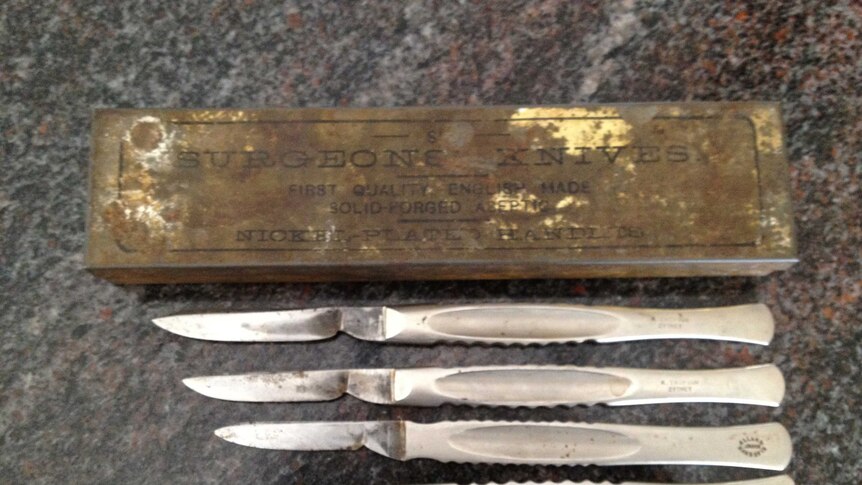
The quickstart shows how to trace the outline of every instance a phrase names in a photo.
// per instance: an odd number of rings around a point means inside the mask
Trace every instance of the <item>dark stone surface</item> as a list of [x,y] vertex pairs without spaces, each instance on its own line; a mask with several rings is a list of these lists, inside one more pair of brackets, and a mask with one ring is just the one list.
[[[581,420],[681,425],[738,424],[777,420],[789,427],[797,450],[789,471],[800,484],[856,484],[861,478],[860,371],[862,352],[860,244],[862,240],[862,117],[862,6],[857,2],[620,2],[379,2],[291,2],[273,8],[269,2],[37,2],[8,0],[0,3],[0,232],[0,329],[0,481],[7,483],[361,483],[565,479],[670,481],[731,479],[766,475],[755,471],[698,467],[571,468],[442,464],[427,461],[395,462],[366,451],[303,453],[253,450],[224,443],[210,434],[215,427],[240,421],[406,418],[422,421],[449,419]],[[498,104],[689,100],[781,100],[784,105],[801,262],[789,271],[763,278],[610,281],[548,281],[116,287],[82,271],[90,114],[95,107],[393,106],[424,104]],[[150,318],[183,311],[287,307],[313,305],[512,300],[599,303],[671,307],[765,301],[776,314],[779,334],[770,348],[693,341],[512,349],[457,346],[382,346],[342,336],[322,344],[232,345],[197,342],[169,335],[148,323]],[[349,399],[320,404],[260,405],[217,402],[183,388],[181,377],[209,373],[320,367],[540,363],[689,367],[732,366],[776,361],[789,380],[787,400],[778,410],[728,405],[668,405],[622,409],[594,408],[525,410],[456,408],[420,409],[379,407]]]

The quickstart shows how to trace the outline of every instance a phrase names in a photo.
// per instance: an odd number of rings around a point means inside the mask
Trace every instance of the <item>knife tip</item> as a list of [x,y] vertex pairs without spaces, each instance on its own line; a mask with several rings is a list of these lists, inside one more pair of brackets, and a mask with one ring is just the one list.
[[204,391],[205,387],[204,384],[206,377],[190,377],[182,379],[182,383],[187,387],[192,390],[201,394],[207,395]]
[[214,431],[214,435],[221,439],[231,443],[254,448],[267,448],[276,449],[271,446],[267,446],[268,440],[262,435],[265,435],[265,430],[262,434],[258,432],[259,425],[252,423],[230,425],[219,428]]
[[[150,321],[158,327],[173,334],[192,339],[214,341],[231,341],[224,334],[225,325],[217,325],[222,314],[184,314],[154,318]],[[208,323],[208,319],[213,321]]]
[[152,319],[151,322],[158,327],[169,332],[182,335],[182,333],[178,331],[176,324],[177,322],[177,317],[173,316],[168,316],[166,317],[161,317]]
[[214,435],[224,440],[229,442],[238,443],[237,439],[236,426],[227,426],[225,427],[219,428],[214,431]]
[[219,376],[198,376],[196,377],[190,377],[182,379],[182,383],[190,389],[204,396],[211,398],[230,401],[254,401],[254,399],[238,399],[236,395],[231,391],[237,388],[227,375],[227,382],[225,382],[225,377]]

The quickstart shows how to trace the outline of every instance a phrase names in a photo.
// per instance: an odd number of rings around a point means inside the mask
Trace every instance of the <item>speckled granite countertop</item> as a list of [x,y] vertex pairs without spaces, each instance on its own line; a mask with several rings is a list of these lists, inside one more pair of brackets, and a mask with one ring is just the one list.
[[[789,471],[800,484],[856,484],[862,479],[862,421],[859,417],[862,349],[860,244],[862,240],[862,116],[862,6],[857,2],[720,2],[538,2],[289,2],[274,8],[267,2],[142,2],[139,7],[103,2],[36,2],[8,0],[0,4],[0,225],[0,329],[0,481],[7,483],[377,483],[551,479],[631,479],[675,482],[765,476],[757,471],[690,467],[571,468],[442,464],[428,461],[398,463],[368,452],[293,453],[255,450],[223,443],[210,433],[216,426],[243,421],[407,418],[422,421],[456,418],[575,420],[662,424],[738,424],[778,420],[790,428],[797,451]],[[763,278],[648,280],[547,281],[117,287],[82,271],[90,114],[95,107],[389,106],[447,104],[536,104],[659,100],[781,100],[784,105],[801,262],[789,271]],[[701,306],[763,301],[774,310],[779,335],[769,348],[702,342],[503,348],[382,346],[341,336],[324,344],[231,345],[197,342],[169,335],[148,323],[151,318],[182,311],[242,309],[313,305],[514,300],[662,306]],[[789,381],[787,401],[777,410],[728,405],[666,405],[651,407],[523,410],[454,408],[424,409],[378,407],[350,399],[318,404],[260,405],[219,402],[192,393],[180,384],[181,377],[207,373],[315,367],[546,363],[684,367],[731,366],[776,361]]]

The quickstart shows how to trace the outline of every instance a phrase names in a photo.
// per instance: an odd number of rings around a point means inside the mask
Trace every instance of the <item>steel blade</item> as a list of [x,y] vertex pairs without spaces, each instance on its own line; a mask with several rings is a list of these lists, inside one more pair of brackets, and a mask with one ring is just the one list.
[[251,447],[267,449],[292,450],[354,450],[362,447],[365,441],[366,429],[366,422],[299,422],[295,423],[250,423],[224,427],[214,431],[217,436],[229,442]]
[[193,377],[184,379],[183,383],[193,390],[208,397],[231,401],[256,402],[279,402],[324,401],[336,399],[343,395],[347,389],[350,370],[318,370],[316,371],[305,371],[270,373],[255,373],[236,375]]
[[320,340],[332,337],[341,329],[341,312],[336,308],[321,308],[296,310],[261,312],[194,314],[173,316],[154,319],[153,323],[166,330],[187,337],[205,340],[237,342],[279,342]]
[[403,459],[404,441],[404,423],[397,421],[381,421],[377,422],[306,422],[284,423],[250,423],[224,427],[214,431],[217,436],[229,442],[251,447],[267,449],[305,451],[344,450],[355,450],[364,446],[378,453],[397,459]]

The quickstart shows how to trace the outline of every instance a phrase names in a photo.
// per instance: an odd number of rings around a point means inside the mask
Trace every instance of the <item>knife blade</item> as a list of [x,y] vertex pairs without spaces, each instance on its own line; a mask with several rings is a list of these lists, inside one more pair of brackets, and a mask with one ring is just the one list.
[[513,303],[445,306],[367,307],[336,307],[264,312],[195,314],[171,316],[154,319],[156,325],[173,333],[197,339],[236,342],[277,342],[310,341],[331,338],[341,331],[364,340],[427,344],[444,341],[468,343],[515,344],[540,344],[594,341],[599,343],[666,338],[673,339],[684,338],[722,340],[767,345],[774,334],[774,321],[768,308],[761,304],[695,309],[652,309],[550,304],[525,304]]
[[[509,481],[504,483],[494,482],[489,482],[481,485],[661,485],[654,482],[619,482],[617,483],[606,481],[600,483],[588,481],[577,482],[567,481],[555,482],[551,481],[537,482],[532,481],[522,482]],[[787,475],[774,476],[774,477],[726,482],[716,482],[700,484],[701,485],[795,485],[793,480]],[[438,484],[421,484],[424,485],[459,485],[454,483],[440,483]],[[675,484],[678,485],[695,485],[693,484]],[[476,483],[471,484],[472,485],[480,485]]]
[[731,369],[670,371],[666,370],[561,366],[484,366],[453,368],[366,369],[320,370],[195,377],[182,380],[188,387],[204,395],[223,400],[253,402],[291,402],[332,400],[348,394],[365,401],[379,404],[419,406],[435,406],[446,404],[541,407],[604,404],[615,406],[642,404],[686,402],[717,402],[772,406],[778,406],[783,398],[785,383],[780,371],[775,365],[768,364]]
[[250,423],[224,427],[214,431],[218,437],[237,444],[264,449],[307,451],[330,450],[355,450],[365,447],[375,452],[400,461],[423,458],[447,462],[552,465],[639,465],[656,464],[729,466],[783,471],[789,463],[793,449],[787,429],[777,423],[726,427],[694,428],[555,422],[447,421],[426,424],[407,421],[372,421],[366,422],[318,422]]

